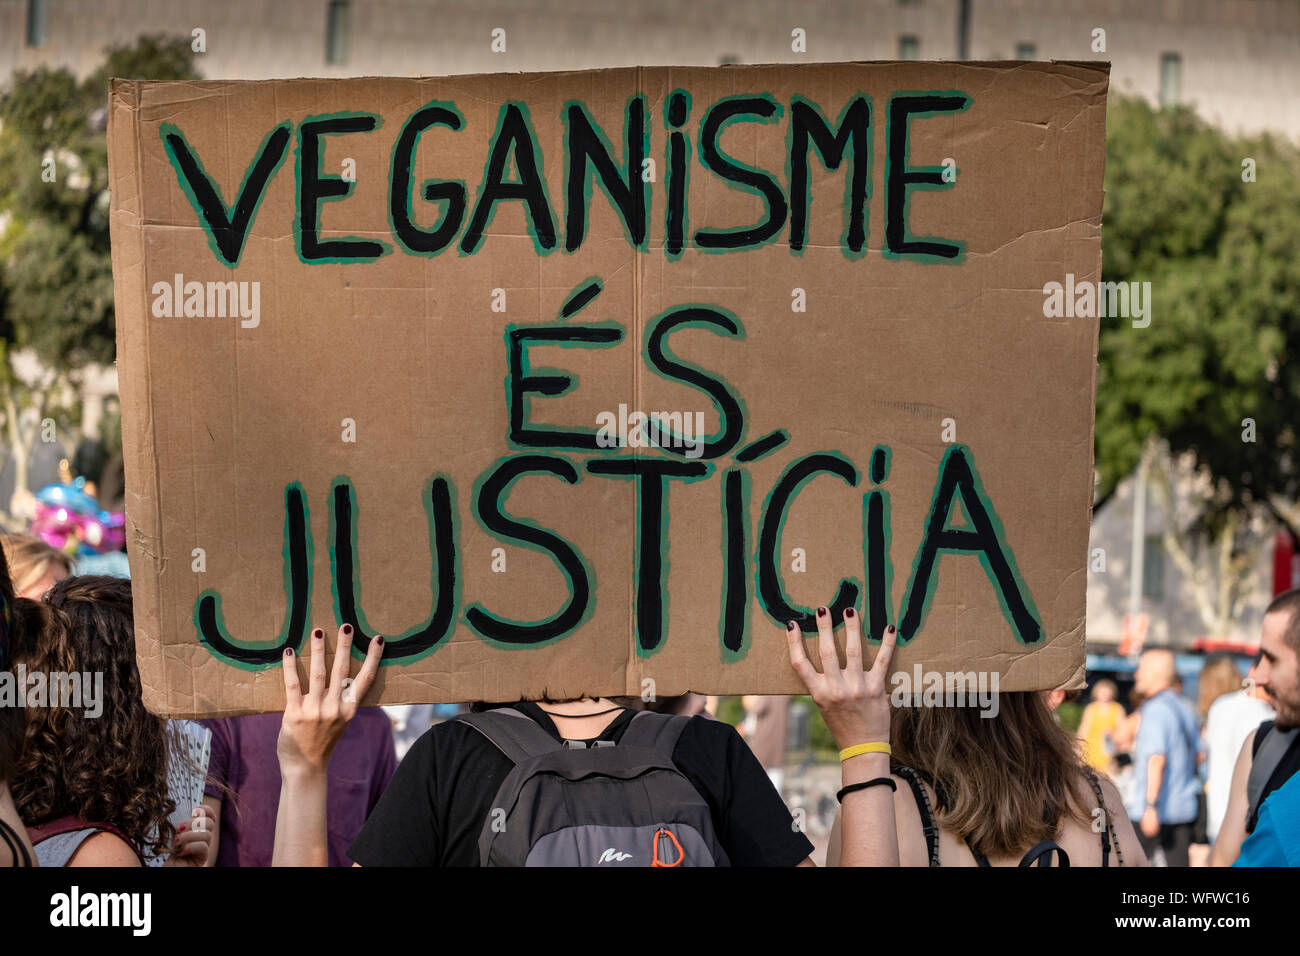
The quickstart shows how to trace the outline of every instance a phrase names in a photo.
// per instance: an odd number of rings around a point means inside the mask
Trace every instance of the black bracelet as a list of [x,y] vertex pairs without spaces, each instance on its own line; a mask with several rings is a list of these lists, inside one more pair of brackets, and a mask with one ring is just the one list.
[[889,786],[892,791],[897,791],[897,786],[894,780],[889,777],[878,777],[867,781],[856,783],[846,786],[837,792],[836,796],[837,802],[842,804],[844,796],[851,793],[879,785],[884,785]]

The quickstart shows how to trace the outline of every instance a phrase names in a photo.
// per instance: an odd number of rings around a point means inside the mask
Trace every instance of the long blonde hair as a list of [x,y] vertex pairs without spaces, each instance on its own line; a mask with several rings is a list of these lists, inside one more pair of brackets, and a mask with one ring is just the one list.
[[894,707],[891,734],[895,759],[927,775],[945,795],[947,804],[936,808],[936,821],[988,857],[1013,855],[1052,837],[1067,817],[1086,824],[1091,813],[1079,796],[1087,772],[1074,739],[1060,727],[1040,692],[1000,692],[996,715],[987,717],[976,707]]
[[52,564],[61,570],[63,578],[69,576],[74,568],[71,556],[50,546],[40,537],[25,533],[0,533],[0,543],[8,562],[10,575],[15,593],[20,595],[43,577]]

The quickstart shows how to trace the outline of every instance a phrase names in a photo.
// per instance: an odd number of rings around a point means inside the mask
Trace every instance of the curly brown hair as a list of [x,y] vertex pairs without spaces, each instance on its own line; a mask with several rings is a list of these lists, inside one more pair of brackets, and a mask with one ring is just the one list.
[[48,707],[26,707],[24,733],[11,787],[19,813],[31,826],[66,815],[115,824],[139,849],[161,855],[169,850],[176,832],[167,817],[176,806],[168,795],[166,722],[144,708],[135,653],[131,588],[127,580],[102,575],[66,578],[48,592],[43,603],[23,602],[33,612],[13,650],[13,663],[24,663],[29,671],[103,674],[104,699],[102,713],[94,719],[51,698]]

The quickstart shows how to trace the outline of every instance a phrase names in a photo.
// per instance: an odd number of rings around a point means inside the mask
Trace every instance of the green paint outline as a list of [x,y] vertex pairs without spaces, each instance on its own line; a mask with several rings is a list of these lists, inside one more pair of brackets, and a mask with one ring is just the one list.
[[[664,254],[667,261],[678,261],[693,243],[689,224],[690,174],[693,149],[690,137],[685,131],[693,106],[691,94],[687,90],[679,88],[674,90],[665,98],[663,110],[667,137],[665,155],[665,173]],[[669,178],[672,172],[671,163],[671,135],[681,131],[684,150],[684,160],[682,194],[682,250],[674,254],[668,251],[669,227],[669,218],[671,207],[671,192]],[[670,102],[679,94],[685,97],[685,115],[681,126],[674,127],[669,118]]]
[[[411,147],[411,189],[404,198],[404,206],[408,221],[415,227],[427,232],[415,219],[412,201],[415,193],[422,195],[429,185],[446,183],[460,185],[466,198],[465,217],[469,218],[471,211],[468,202],[468,186],[465,180],[426,180],[417,184],[414,161],[422,135],[437,127],[452,129],[444,123],[438,122],[421,130],[416,134]],[[389,196],[391,197],[394,170],[396,170],[397,148],[408,127],[417,114],[431,108],[441,108],[453,113],[461,123],[460,129],[452,132],[464,131],[469,125],[453,101],[431,100],[413,112],[402,125],[394,142],[390,155],[389,178]],[[463,230],[457,229],[450,242],[438,250],[425,251],[411,250],[400,238],[393,215],[390,197],[388,205],[388,219],[391,232],[404,254],[429,259],[433,258],[458,245],[455,237]],[[423,201],[439,206],[440,218],[431,229],[438,229],[449,212],[451,200],[447,198]]]
[[[903,242],[927,242],[942,243],[958,246],[958,253],[952,257],[937,256],[926,253],[895,253],[890,250],[887,240],[882,247],[882,254],[886,259],[954,265],[960,265],[965,260],[967,245],[965,241],[933,236],[918,237],[911,234],[909,227],[909,204],[913,190],[938,191],[948,189],[956,185],[956,181],[950,183],[905,183],[902,200]],[[963,97],[966,104],[957,110],[928,110],[909,112],[906,118],[904,162],[901,175],[916,172],[942,173],[944,166],[910,166],[910,123],[913,118],[964,113],[973,105],[974,99],[970,94],[957,90],[927,90],[923,91],[894,91],[890,97],[890,107],[897,98],[936,96]],[[890,152],[892,109],[886,109],[884,181],[885,195],[888,203],[888,185],[892,168]],[[886,228],[888,223],[888,209],[884,213]]]
[[[783,627],[787,622],[778,620],[763,604],[760,575],[760,555],[762,516],[769,512],[774,493],[795,466],[810,457],[820,455],[836,458],[849,466],[855,477],[854,483],[845,483],[850,487],[856,488],[862,480],[857,468],[844,452],[836,449],[806,453],[787,463],[765,498],[756,529],[754,551],[754,593],[760,607],[769,619]],[[805,484],[820,476],[841,477],[831,472],[821,471],[809,475],[791,490],[787,503],[778,522],[775,537],[775,551],[777,555],[777,584],[781,596],[790,607],[804,612],[805,616],[814,614],[815,609],[798,606],[791,600],[784,583],[783,569],[784,563],[782,544],[785,524],[797,496]],[[859,596],[866,600],[864,582],[855,577],[841,578],[857,587]],[[842,621],[838,624],[832,621],[833,630],[842,626]],[[854,607],[857,614],[862,612],[855,601]]]
[[[516,330],[551,328],[573,329],[577,326],[541,326],[508,322],[504,331],[507,370],[503,382],[506,400],[506,424],[505,437],[507,447],[531,451],[536,454],[545,454],[556,448],[591,454],[618,452],[620,448],[589,448],[578,446],[534,446],[516,444],[511,437],[511,370],[510,365],[511,333]],[[627,330],[616,319],[581,323],[584,328],[617,329],[623,334],[615,342],[589,342],[574,340],[542,341],[540,345],[564,348],[610,348],[623,343],[627,337]],[[545,398],[559,398],[578,389],[580,376],[577,372],[548,367],[532,368],[529,363],[528,348],[521,343],[520,350],[521,378],[546,375],[571,378],[570,384],[561,392]],[[531,391],[521,391],[522,411],[521,429],[525,430],[531,418]],[[586,431],[566,428],[562,431],[596,437],[600,430]],[[560,426],[539,426],[556,430]]]
[[[659,522],[660,560],[661,569],[660,586],[662,612],[661,617],[665,630],[664,638],[659,645],[646,652],[640,641],[641,634],[637,617],[635,591],[632,605],[634,625],[633,644],[638,660],[646,660],[660,652],[667,643],[667,626],[670,619],[670,593],[667,583],[671,572],[670,550],[668,532],[670,514],[669,499],[671,481],[679,481],[685,484],[691,484],[711,478],[715,469],[713,462],[696,460],[705,466],[705,474],[696,476],[662,475],[656,476],[664,481],[662,505]],[[638,537],[634,542],[633,581],[640,581],[641,555],[640,542]],[[642,523],[643,495],[637,494],[635,524],[638,536]],[[635,481],[639,476],[635,474],[603,474],[599,477]],[[633,454],[624,458],[634,462],[641,456]],[[662,459],[675,462],[677,459]]]
[[[979,561],[998,599],[1000,608],[1012,634],[1021,645],[1028,646],[1045,643],[1046,637],[1041,616],[1015,559],[1014,551],[1007,540],[1004,527],[985,490],[976,466],[972,450],[964,444],[953,444],[944,454],[937,473],[930,506],[927,510],[921,538],[900,609],[900,623],[910,607],[921,555],[925,542],[924,529],[938,505],[938,494],[949,458],[960,449],[965,453],[972,477],[972,487],[990,522],[1016,585],[1025,602],[1026,608],[1038,624],[1042,635],[1039,641],[1025,641],[1020,635],[1007,605],[1005,596],[990,567],[986,550],[978,551]],[[900,627],[897,644],[902,647],[922,631],[932,603],[941,556],[947,552],[956,556],[973,556],[970,550],[941,547],[936,549],[936,559],[927,583],[915,634],[904,636]],[[955,498],[961,499],[960,484],[954,490]],[[940,530],[963,530],[947,528],[946,523]]]
[[[747,171],[771,178],[781,189],[781,185],[774,171],[751,166],[736,159],[723,150],[721,143],[725,131],[733,124],[741,121],[771,125],[779,123],[784,117],[784,106],[769,92],[730,95],[715,101],[701,117],[699,128],[701,134],[708,115],[720,104],[742,100],[760,99],[771,103],[776,109],[770,117],[762,117],[755,114],[737,114],[728,117],[719,124],[714,141],[715,149],[723,160]],[[772,218],[771,204],[766,195],[754,187],[724,177],[708,166],[700,149],[700,163],[725,183],[729,190],[749,193],[763,200],[766,215],[752,225],[721,229],[702,228],[686,237],[691,247],[707,254],[736,253],[761,248],[777,242],[789,220],[788,197],[786,223],[765,240],[736,247],[713,248],[699,245],[697,238],[701,232],[714,236],[736,235],[755,228],[764,220]],[[685,204],[689,206],[689,194]]]
[[[855,102],[860,99],[866,102],[868,113],[868,124],[865,162],[867,170],[863,217],[863,246],[856,253],[847,246],[851,224],[852,177],[846,165],[848,156],[841,157],[845,182],[842,206],[844,230],[840,242],[842,254],[851,261],[859,261],[868,254],[870,235],[870,204],[873,194],[875,110],[872,97],[859,90],[846,102],[834,124],[834,135],[838,134]],[[794,94],[791,98],[791,119],[788,125],[785,173],[787,184],[793,184],[794,140],[794,103],[801,103],[813,109],[825,126],[826,119],[819,104],[804,95]],[[787,220],[786,234],[789,251],[801,259],[808,248],[811,229],[813,201],[810,163],[810,171],[804,198],[806,218],[803,248],[795,250],[789,242],[794,198],[792,193],[787,193],[787,200],[790,210]],[[815,151],[822,166],[830,173],[826,160],[810,135],[805,159]],[[844,149],[853,156],[852,162],[857,163],[857,153],[849,145]]]
[[[738,329],[737,334],[731,335],[717,325],[700,320],[692,320],[675,324],[673,331],[688,328],[699,328],[743,342],[747,337],[746,328],[738,316],[723,306],[693,302],[675,305],[651,319],[643,328],[642,358],[647,368],[662,379],[676,383],[707,396],[719,415],[719,432],[702,440],[705,445],[720,440],[725,431],[725,415],[712,396],[691,383],[666,375],[658,369],[650,359],[649,348],[651,333],[658,323],[670,314],[690,309],[703,309],[721,314],[732,320]],[[740,431],[733,448],[744,446],[749,420],[749,411],[743,396],[728,380],[689,361],[683,360],[669,347],[667,333],[661,339],[661,347],[666,358],[714,380],[724,386],[740,408],[742,419]],[[684,439],[670,429],[669,437],[684,449]],[[690,461],[704,461],[703,456],[692,459],[682,455],[683,459]],[[733,449],[729,448],[716,457],[722,457]],[[662,441],[663,430],[659,434]]]
[[[384,634],[385,643],[403,641],[429,625],[439,597],[436,534],[431,489],[436,479],[441,478],[446,481],[449,493],[453,545],[461,539],[455,485],[450,475],[434,472],[423,485],[422,503],[427,519],[428,541],[431,564],[430,590],[435,600],[429,619],[421,625],[415,625],[398,635]],[[353,558],[353,601],[356,608],[358,623],[363,633],[374,634],[383,633],[368,623],[362,599],[361,564],[358,542],[359,509],[355,484],[348,474],[340,474],[331,480],[328,513],[330,529],[338,529],[334,499],[335,490],[342,484],[348,485],[351,515],[350,539]],[[337,573],[337,548],[331,535],[329,550],[331,574],[331,592],[335,619],[340,627],[343,623]],[[452,614],[447,639],[453,635],[461,604],[463,577],[453,568]],[[405,665],[428,657],[443,645],[441,641],[419,654],[386,660],[381,658],[380,666]],[[353,645],[350,656],[358,660],[365,660],[366,654]]]
[[[303,130],[306,125],[330,120],[369,117],[375,119],[376,125],[370,130],[314,133],[318,140],[330,135],[353,135],[376,132],[383,127],[383,119],[378,113],[345,110],[334,112],[307,116],[299,123],[294,150],[295,185],[299,202],[295,205],[292,227],[297,257],[304,265],[363,263],[374,262],[392,253],[394,249],[384,241],[351,235],[318,239],[320,243],[337,242],[376,242],[383,250],[376,256],[330,256],[312,259],[305,258],[303,252],[301,220],[303,191],[302,164]],[[356,181],[322,173],[319,162],[315,174],[318,181],[341,181],[349,184],[347,192],[341,195],[315,199],[318,230],[324,231],[322,207],[327,203],[346,200],[353,195]],[[321,148],[320,161],[325,157]]]
[[[282,646],[300,646],[306,634],[299,638],[298,645],[290,645],[288,632],[292,589],[291,558],[289,551],[290,523],[287,501],[290,492],[296,490],[302,495],[307,577],[305,600],[310,610],[314,585],[314,566],[315,554],[308,499],[300,481],[294,481],[285,486],[284,495],[286,505],[282,544],[282,578],[286,600],[284,621],[280,633],[274,642]],[[226,628],[222,608],[222,595],[214,588],[206,588],[196,599],[192,618],[199,644],[208,650],[211,655],[229,665],[250,672],[261,671],[281,666],[282,658],[257,664],[233,659],[204,640],[199,620],[199,610],[204,598],[212,598],[214,602],[214,625],[223,639],[238,648],[250,650],[263,650],[268,642],[240,640],[232,636]]]
[[[203,215],[200,204],[191,184],[180,168],[178,159],[166,137],[175,134],[184,142],[200,172],[212,187],[229,221],[234,206],[227,206],[222,189],[217,181],[206,170],[197,151],[177,126],[164,120],[160,125],[159,132],[169,163],[176,175],[180,186],[195,212],[200,226],[207,235],[209,246],[219,261],[231,268],[237,267],[247,243],[240,246],[239,254],[233,262],[228,261],[221,252],[210,224]],[[264,138],[246,169],[234,202],[237,207],[250,177],[273,135],[281,128],[287,128],[291,136],[293,131],[293,121],[286,119],[272,128]],[[250,232],[271,183],[285,162],[289,149],[287,144],[268,175],[266,184],[252,210],[249,220]]]
[[[544,153],[539,147],[536,133],[527,104],[523,101],[507,100],[500,107],[495,128],[489,139],[481,178],[474,202],[467,207],[466,231],[475,220],[477,211],[487,187],[489,168],[510,107],[517,106],[528,134],[529,142],[555,240],[555,246],[548,250],[540,243],[537,228],[526,200],[518,198],[493,201],[484,220],[479,241],[473,248],[466,251],[463,246],[465,231],[461,231],[461,240],[456,245],[459,258],[477,254],[486,239],[500,201],[518,201],[524,204],[525,217],[536,254],[544,258],[564,246],[561,232],[555,225],[555,206],[551,198],[544,166]],[[518,181],[502,178],[500,185],[524,185],[522,172],[518,163],[518,141],[510,149],[509,158],[519,176]],[[509,175],[509,167],[503,167],[503,176]]]
[[[587,606],[578,622],[569,630],[544,641],[528,644],[501,642],[484,634],[475,627],[468,617],[469,610],[477,608],[483,615],[504,624],[524,627],[542,625],[552,622],[574,598],[574,583],[565,568],[556,561],[553,552],[529,542],[516,539],[503,540],[483,525],[478,516],[477,504],[483,484],[507,461],[520,456],[519,452],[498,457],[491,467],[481,473],[473,484],[470,512],[482,532],[499,543],[529,549],[550,558],[565,578],[569,596],[561,605],[561,611],[544,621],[519,621],[495,615],[477,602],[466,607],[460,618],[483,642],[496,649],[508,651],[524,651],[547,647],[575,633],[588,623],[595,612],[597,601],[597,579],[592,565],[578,547],[553,529],[543,527],[532,520],[518,517],[505,511],[504,505],[516,481],[526,475],[548,475],[553,478],[560,477],[550,472],[525,472],[517,475],[503,487],[501,495],[496,501],[498,513],[510,520],[553,535],[571,548],[585,571],[589,582],[590,592]],[[578,478],[571,486],[581,484],[585,476],[585,471],[563,455],[548,455],[563,460],[574,468]],[[521,453],[531,456],[550,453],[531,450]]]
[[[568,254],[575,254],[580,251],[581,245],[571,253],[567,251],[570,179],[572,172],[572,162],[569,111],[574,105],[580,109],[601,146],[618,171],[627,179],[631,162],[631,156],[625,156],[626,164],[621,166],[614,158],[614,151],[601,126],[596,123],[585,103],[575,98],[564,102],[561,113],[563,136],[564,170],[562,187],[564,203],[565,241],[557,245]],[[629,245],[637,251],[647,251],[649,240],[653,195],[639,168],[636,175],[645,212],[644,235],[640,243],[632,242],[631,223],[623,222],[624,233]],[[641,150],[643,159],[650,157],[650,109],[644,93],[635,93],[625,102],[623,116],[625,141],[631,118],[631,105],[640,99],[643,109],[643,122]],[[593,185],[600,177],[584,157],[583,209],[584,241],[588,236]],[[616,216],[622,220],[622,215],[607,186],[602,180],[600,186]]]
[[[741,617],[741,643],[738,650],[732,652],[725,644],[726,583],[731,570],[726,542],[727,516],[724,473],[720,509],[722,517],[723,548],[723,568],[718,635],[722,661],[729,664],[745,659],[751,647],[753,637],[750,626],[750,608],[752,600],[758,598],[756,593],[747,600],[745,610]],[[749,538],[751,509],[752,477],[746,467],[735,467],[741,476],[741,517],[745,524],[744,531]],[[756,529],[753,537],[756,543]],[[745,558],[742,552],[742,566]]]
[[[601,293],[605,291],[605,284],[599,275],[593,274],[575,284],[571,292],[565,296],[556,315],[556,321],[562,323],[572,319],[576,319],[578,315],[595,302]],[[566,304],[573,299],[576,294],[594,283],[598,286],[598,291],[592,298],[571,315],[564,316],[563,311]],[[528,326],[517,326],[521,328]]]
[[[870,634],[871,611],[870,564],[867,504],[872,494],[879,494],[881,498],[883,545],[882,549],[885,563],[884,575],[885,617],[887,624],[899,621],[893,599],[894,570],[892,556],[892,514],[890,504],[890,492],[883,490],[882,485],[888,480],[892,459],[892,447],[882,444],[874,445],[866,470],[866,479],[874,486],[863,496],[862,519],[862,549],[866,582],[863,589],[864,633],[868,644],[880,644],[883,638],[873,638]],[[872,477],[872,460],[877,449],[883,450],[884,459],[884,474],[878,483]]]

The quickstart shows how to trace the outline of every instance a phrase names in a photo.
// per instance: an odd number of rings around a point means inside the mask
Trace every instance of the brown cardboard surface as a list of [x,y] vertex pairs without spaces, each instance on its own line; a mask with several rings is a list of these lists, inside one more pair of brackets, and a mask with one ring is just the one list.
[[[811,632],[811,610],[844,592],[863,613],[903,625],[898,671],[996,671],[1002,691],[1081,686],[1098,320],[1043,316],[1045,283],[1099,280],[1107,67],[1090,63],[886,63],[627,70],[440,78],[112,84],[109,127],[113,257],[137,647],[148,707],[171,717],[272,711],[282,705],[279,650],[345,620],[388,641],[376,700],[390,703],[634,693],[798,693],[782,634],[787,603]],[[567,103],[580,103],[626,176],[629,102],[645,107],[647,235],[640,248],[590,165],[585,235],[569,228]],[[554,229],[552,250],[517,198],[498,202],[471,252],[463,239],[484,188],[491,149],[526,115]],[[869,156],[847,149],[835,170],[810,146],[806,241],[792,250],[791,185],[796,101],[811,104],[834,132],[860,99],[869,107]],[[409,215],[427,233],[455,214],[449,182],[463,181],[466,208],[451,242],[434,254],[411,251],[397,234],[389,196],[403,129],[421,109],[440,105],[464,118],[459,129],[430,124],[411,150]],[[571,448],[618,411],[699,413],[717,444],[690,458],[686,448]],[[228,211],[264,146],[275,165],[235,257],[229,230],[203,228],[194,183],[213,182]],[[891,107],[923,93],[966,101],[910,117],[902,164],[890,158]],[[383,242],[382,256],[315,262],[307,216],[316,207],[319,239]],[[782,223],[765,243],[723,251],[699,248],[698,234],[754,227],[774,213]],[[207,283],[258,283],[257,321],[214,308]],[[674,149],[685,159],[685,248],[666,251]],[[299,204],[316,141],[321,177],[356,173],[344,196]],[[941,166],[954,160],[956,181],[889,195],[890,174]],[[849,248],[852,168],[865,166],[865,249]],[[966,502],[931,521],[940,474],[965,479]],[[985,551],[937,552],[929,589],[911,581],[924,541]],[[670,144],[669,98],[679,89],[690,95],[683,150]],[[922,238],[962,244],[960,256],[920,255],[899,243]],[[801,467],[812,468],[782,513],[772,491]],[[511,432],[512,393],[526,434],[548,429],[561,435],[555,448]],[[318,123],[359,118],[375,129],[314,135]],[[740,452],[778,430],[788,440],[750,462]],[[715,125],[716,155],[704,128],[739,98],[749,112]],[[595,279],[600,291],[572,316],[561,310]],[[889,236],[890,205],[905,210],[906,232]],[[875,447],[888,448],[887,477],[871,476]],[[501,179],[528,177],[512,148]],[[703,469],[705,475],[655,478],[658,467]]]

